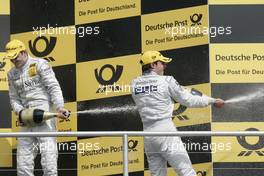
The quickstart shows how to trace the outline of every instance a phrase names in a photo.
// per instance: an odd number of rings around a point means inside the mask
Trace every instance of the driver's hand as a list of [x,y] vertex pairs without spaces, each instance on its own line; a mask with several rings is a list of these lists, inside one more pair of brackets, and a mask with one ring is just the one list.
[[218,108],[222,108],[224,106],[225,102],[225,101],[219,98],[217,98],[213,105]]
[[57,109],[58,117],[58,118],[65,119],[69,118],[70,116],[70,111],[62,107],[63,108],[59,108]]

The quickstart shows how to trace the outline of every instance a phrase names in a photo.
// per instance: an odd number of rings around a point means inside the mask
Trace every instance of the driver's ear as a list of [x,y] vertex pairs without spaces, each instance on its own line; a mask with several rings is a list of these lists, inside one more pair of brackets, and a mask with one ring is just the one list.
[[156,63],[152,63],[150,64],[151,68],[155,68]]

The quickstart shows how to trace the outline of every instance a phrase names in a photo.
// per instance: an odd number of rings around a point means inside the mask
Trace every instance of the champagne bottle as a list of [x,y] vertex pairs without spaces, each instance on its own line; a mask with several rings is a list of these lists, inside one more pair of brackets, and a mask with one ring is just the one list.
[[46,112],[46,111],[39,109],[24,109],[19,112],[19,119],[20,123],[22,123],[26,125],[33,126],[37,124],[39,124],[43,122],[52,118],[54,118],[58,116],[60,114],[56,113]]

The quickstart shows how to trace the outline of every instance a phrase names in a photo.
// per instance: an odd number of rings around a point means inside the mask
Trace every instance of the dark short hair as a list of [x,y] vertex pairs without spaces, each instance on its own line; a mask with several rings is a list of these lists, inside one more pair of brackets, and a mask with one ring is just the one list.
[[19,53],[26,53],[27,55],[27,51],[25,50],[24,50]]
[[[147,65],[143,65],[142,68],[142,73],[146,72],[151,71],[152,67],[151,69],[151,64],[145,64]],[[153,64],[157,64],[158,61],[154,62],[153,63]]]

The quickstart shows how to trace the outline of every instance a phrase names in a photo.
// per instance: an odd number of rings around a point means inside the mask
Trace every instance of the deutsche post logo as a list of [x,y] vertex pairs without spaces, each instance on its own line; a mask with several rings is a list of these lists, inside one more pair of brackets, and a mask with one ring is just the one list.
[[5,71],[4,68],[6,64],[6,62],[0,62],[0,71]]
[[59,123],[68,122],[70,122],[70,118],[66,118],[68,119],[59,119]]
[[178,118],[180,120],[189,120],[189,118],[185,115],[179,115],[186,111],[187,107],[182,105],[181,104],[178,108],[173,111],[173,120],[175,117]]
[[197,171],[197,176],[206,176],[207,174],[207,172],[205,171]]
[[[181,121],[189,120],[189,117],[185,115],[179,115],[181,114],[187,110],[187,107],[183,105],[180,105],[177,109],[173,111],[173,119],[176,117],[177,118]],[[192,88],[191,90],[191,94],[197,96],[202,96],[202,94],[199,90]]]
[[[250,144],[246,141],[246,137],[244,136],[237,136],[238,143],[244,148],[247,150],[243,151],[242,151],[236,156],[240,157],[244,157],[242,156],[247,157],[251,155],[251,154],[255,152],[258,156],[264,156],[264,151],[260,151],[263,150],[264,146],[264,136],[259,136],[259,137],[258,141],[254,144]],[[259,131],[258,129],[254,128],[250,128],[246,129],[246,131]]]
[[128,149],[129,153],[131,151],[137,151],[136,146],[137,148],[138,142],[137,140],[129,140],[128,143]]
[[[107,90],[105,89],[110,87],[114,90],[121,90],[121,87],[116,85],[117,86],[110,86],[115,84],[120,78],[123,72],[123,66],[117,64],[115,69],[114,66],[109,64],[106,64],[99,70],[96,68],[94,71],[95,76],[98,83],[103,86],[99,88],[96,92],[97,93],[103,93]],[[110,69],[110,70],[112,74],[110,78],[108,80],[103,77],[103,73],[106,69]]]
[[[52,57],[45,57],[48,55],[54,50],[57,40],[57,38],[55,37],[50,37],[49,41],[48,38],[45,36],[38,36],[33,42],[33,44],[31,40],[29,42],[29,46],[31,53],[35,56],[39,58],[42,58],[48,61],[48,62],[52,62],[56,60]],[[44,41],[45,43],[45,49],[43,51],[39,51],[37,47],[37,43],[41,42],[39,41]]]
[[193,24],[190,26],[201,25],[201,22],[200,22],[202,18],[203,15],[202,14],[198,14],[197,13],[193,14],[191,17],[190,15],[190,19]]

